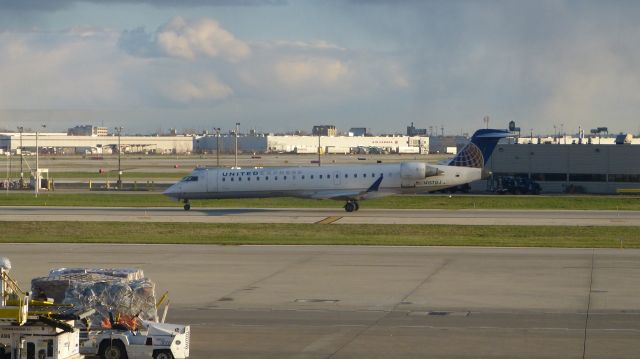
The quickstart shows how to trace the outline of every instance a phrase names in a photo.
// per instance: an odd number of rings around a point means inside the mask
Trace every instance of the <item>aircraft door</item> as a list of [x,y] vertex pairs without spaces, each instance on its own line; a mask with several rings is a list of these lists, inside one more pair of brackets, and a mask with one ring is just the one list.
[[334,185],[340,185],[341,183],[341,172],[339,171],[335,171],[332,173],[333,177],[333,181]]
[[217,170],[215,171],[207,171],[206,192],[218,192],[218,176],[219,172]]

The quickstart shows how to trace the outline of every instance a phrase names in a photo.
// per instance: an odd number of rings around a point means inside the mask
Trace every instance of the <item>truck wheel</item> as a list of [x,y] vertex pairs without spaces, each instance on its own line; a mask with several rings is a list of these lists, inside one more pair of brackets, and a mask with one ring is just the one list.
[[125,346],[121,341],[117,340],[112,341],[106,340],[100,345],[99,355],[101,359],[128,359]]
[[170,350],[158,350],[154,352],[153,358],[156,359],[174,359],[174,357],[171,352]]

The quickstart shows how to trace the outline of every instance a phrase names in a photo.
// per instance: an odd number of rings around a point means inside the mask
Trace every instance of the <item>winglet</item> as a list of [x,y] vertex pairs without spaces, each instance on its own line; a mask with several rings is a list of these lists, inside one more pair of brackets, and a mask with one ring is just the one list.
[[381,183],[383,179],[383,174],[381,174],[379,178],[368,188],[366,192],[368,193],[371,192],[377,192]]

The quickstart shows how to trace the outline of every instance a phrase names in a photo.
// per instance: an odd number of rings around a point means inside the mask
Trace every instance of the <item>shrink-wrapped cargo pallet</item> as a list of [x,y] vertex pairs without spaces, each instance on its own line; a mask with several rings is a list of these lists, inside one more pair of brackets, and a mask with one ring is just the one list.
[[47,277],[33,278],[32,283],[32,289],[34,297],[43,297],[52,298],[56,303],[73,304],[76,308],[87,309],[95,309],[96,313],[90,317],[89,325],[91,329],[99,329],[111,312],[116,319],[120,317],[127,318],[137,317],[147,320],[154,320],[157,316],[155,294],[155,285],[152,281],[144,277],[143,270],[130,268],[112,269],[88,268],[62,268],[51,270]]

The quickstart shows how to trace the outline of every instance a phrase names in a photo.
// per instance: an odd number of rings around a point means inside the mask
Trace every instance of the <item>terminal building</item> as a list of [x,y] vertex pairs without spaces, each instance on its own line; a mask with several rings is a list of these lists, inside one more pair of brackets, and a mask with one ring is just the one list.
[[[238,151],[248,153],[283,153],[306,154],[317,154],[320,147],[322,153],[333,154],[343,154],[356,153],[360,154],[375,153],[379,154],[386,153],[402,153],[427,154],[429,149],[429,138],[425,137],[396,135],[392,136],[307,136],[285,135],[256,135],[250,136],[238,135]],[[194,139],[194,151],[202,153],[214,153],[219,148],[221,153],[233,153],[235,149],[235,143],[236,139],[234,135],[205,135]]]
[[[176,153],[185,154],[193,151],[193,136],[123,136],[94,134],[90,135],[68,135],[68,133],[37,133],[37,146],[41,153],[58,154],[104,154],[117,153],[119,140],[123,153],[170,154]],[[36,152],[36,133],[0,133],[0,151],[5,152],[18,153],[21,147],[25,154]]]
[[[198,153],[215,153],[219,150],[222,153],[234,153],[236,140],[235,136],[230,134],[221,134],[219,135],[205,135],[195,137],[193,143],[194,151]],[[267,136],[263,135],[239,135],[237,139],[239,153],[267,153]]]

